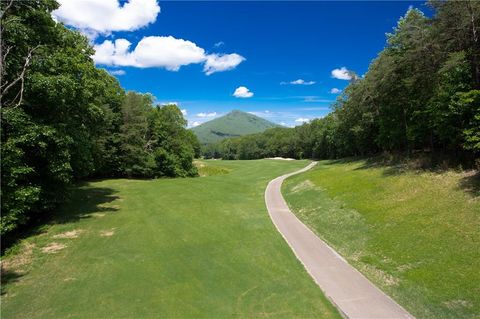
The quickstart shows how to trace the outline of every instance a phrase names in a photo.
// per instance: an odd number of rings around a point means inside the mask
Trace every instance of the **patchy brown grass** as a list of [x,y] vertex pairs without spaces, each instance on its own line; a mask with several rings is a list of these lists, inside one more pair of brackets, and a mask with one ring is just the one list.
[[26,242],[21,245],[21,247],[18,252],[13,256],[6,257],[2,259],[1,266],[2,274],[5,272],[15,271],[18,272],[23,272],[27,266],[31,263],[33,256],[33,251],[36,245],[34,244]]
[[48,245],[42,248],[42,252],[50,254],[56,253],[61,250],[62,250],[67,247],[65,244],[57,243],[58,242],[53,242]]
[[115,232],[115,228],[110,229],[112,230],[105,230],[100,232],[100,236],[105,237],[109,237],[113,236]]
[[80,229],[74,229],[76,230],[69,231],[55,235],[54,234],[53,238],[62,239],[69,239],[78,238],[78,236],[84,231]]

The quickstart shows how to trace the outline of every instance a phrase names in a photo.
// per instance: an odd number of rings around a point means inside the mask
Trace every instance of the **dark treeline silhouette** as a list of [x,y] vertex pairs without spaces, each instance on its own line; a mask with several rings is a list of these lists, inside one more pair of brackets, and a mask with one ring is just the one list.
[[232,159],[252,159],[276,156],[299,158],[337,158],[349,156],[365,156],[384,152],[409,155],[419,152],[453,158],[469,165],[473,164],[480,151],[480,1],[432,1],[428,4],[434,9],[435,15],[430,19],[417,9],[410,9],[399,21],[393,32],[387,35],[386,47],[370,65],[367,73],[362,78],[351,72],[351,82],[333,105],[332,112],[325,117],[294,128],[274,128],[258,134],[224,140],[217,144],[205,146],[203,153],[205,157]]
[[89,177],[157,177],[192,176],[197,174],[192,160],[199,151],[199,144],[194,134],[186,129],[186,122],[180,110],[174,105],[154,106],[152,95],[124,91],[116,79],[103,70],[96,68],[91,58],[94,52],[86,37],[53,20],[50,13],[59,6],[54,0],[38,0],[34,1],[1,1],[1,85],[0,89],[1,115],[1,234],[4,240],[29,219],[49,216],[51,211],[68,196],[70,185],[77,180]]

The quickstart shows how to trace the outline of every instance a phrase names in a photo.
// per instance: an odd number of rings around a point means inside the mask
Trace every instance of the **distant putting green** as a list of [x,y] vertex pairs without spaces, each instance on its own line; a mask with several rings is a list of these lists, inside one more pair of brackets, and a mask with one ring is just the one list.
[[460,172],[450,171],[438,173],[405,170],[400,167],[377,166],[362,160],[354,161],[321,161],[314,170],[287,179],[282,189],[287,202],[298,217],[375,283],[418,318],[480,318],[480,182],[473,172]]
[[289,161],[260,160],[256,161],[214,161],[202,162],[202,174],[211,176],[185,179],[135,180],[108,180],[88,183],[75,189],[72,200],[59,211],[54,223],[39,233],[24,240],[3,260],[5,273],[3,277],[2,318],[263,318],[340,318],[338,312],[326,299],[295,257],[270,220],[264,204],[264,191],[268,181],[275,177],[305,166],[307,161]]

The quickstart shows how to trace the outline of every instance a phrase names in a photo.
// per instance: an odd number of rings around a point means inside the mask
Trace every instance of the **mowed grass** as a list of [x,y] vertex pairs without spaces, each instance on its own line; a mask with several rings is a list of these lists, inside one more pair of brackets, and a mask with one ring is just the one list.
[[201,164],[213,167],[202,171],[221,172],[221,175],[184,179],[132,180],[107,180],[88,183],[77,188],[71,201],[61,209],[54,222],[40,233],[24,240],[4,260],[5,270],[2,303],[2,318],[289,318],[340,318],[338,312],[326,299],[295,257],[269,219],[264,203],[264,192],[267,182],[276,176],[304,167],[307,161],[291,161],[260,160],[256,161],[208,161]]
[[420,171],[403,170],[399,167],[373,166],[362,160],[354,161],[322,161],[311,171],[289,178],[285,183],[282,190],[289,205],[299,218],[375,283],[418,318],[480,318],[480,202],[478,177],[471,172],[461,172],[449,171],[440,173]]

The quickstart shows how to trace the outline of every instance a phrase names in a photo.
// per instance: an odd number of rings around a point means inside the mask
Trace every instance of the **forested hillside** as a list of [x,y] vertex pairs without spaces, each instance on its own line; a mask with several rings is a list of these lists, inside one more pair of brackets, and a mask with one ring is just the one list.
[[325,117],[294,128],[276,128],[260,134],[225,140],[205,152],[206,157],[220,157],[230,159],[249,159],[276,156],[300,158],[335,158],[347,156],[376,154],[382,152],[409,154],[420,152],[432,156],[439,155],[454,158],[462,162],[472,164],[480,153],[480,1],[432,1],[428,3],[435,12],[431,19],[416,9],[410,9],[399,21],[393,32],[387,34],[386,47],[370,65],[367,73],[363,77],[351,73],[352,81],[333,106],[333,111]]
[[1,82],[0,99],[2,107],[1,118],[1,231],[2,236],[7,235],[33,217],[41,217],[66,199],[71,184],[77,180],[89,177],[141,177],[186,176],[196,175],[196,170],[192,163],[195,152],[200,150],[195,135],[186,129],[186,122],[176,105],[154,106],[152,95],[124,91],[116,79],[103,70],[96,68],[91,58],[93,50],[86,37],[65,27],[51,18],[51,13],[57,6],[57,2],[50,0],[35,1],[2,1],[1,26]]
[[223,139],[233,137],[237,137],[245,135],[263,132],[267,129],[281,126],[276,124],[255,115],[237,110],[234,110],[225,115],[202,124],[191,129],[195,133],[202,144],[207,144],[217,142]]

